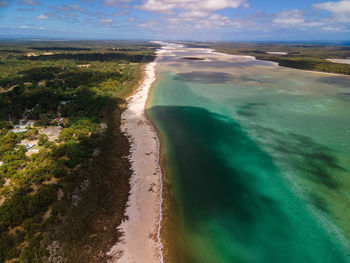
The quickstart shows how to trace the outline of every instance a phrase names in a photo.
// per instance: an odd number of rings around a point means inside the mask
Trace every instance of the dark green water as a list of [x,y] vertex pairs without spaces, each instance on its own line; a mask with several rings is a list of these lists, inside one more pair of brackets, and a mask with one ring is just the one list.
[[[177,249],[175,262],[346,262],[350,262],[347,234],[349,211],[343,210],[349,203],[348,189],[349,173],[346,164],[350,156],[347,142],[350,125],[343,110],[350,110],[348,103],[336,98],[336,94],[343,93],[343,87],[350,83],[349,79],[331,79],[338,82],[328,84],[327,88],[334,86],[338,90],[321,96],[313,90],[304,89],[323,76],[314,74],[311,78],[305,73],[299,73],[277,68],[281,72],[275,73],[276,68],[259,62],[243,61],[224,56],[208,54],[202,50],[184,49],[173,51],[172,56],[165,54],[158,64],[159,77],[151,98],[150,114],[164,137],[170,182],[173,190],[173,197],[178,209],[178,222],[173,222],[177,229],[172,230],[175,236],[169,237]],[[199,62],[185,61],[180,58],[189,55],[211,58],[211,62]],[[288,78],[288,74],[296,74],[298,78],[294,76]],[[334,97],[334,104],[328,101]],[[327,115],[327,121],[320,121]],[[332,108],[326,108],[328,102]]]

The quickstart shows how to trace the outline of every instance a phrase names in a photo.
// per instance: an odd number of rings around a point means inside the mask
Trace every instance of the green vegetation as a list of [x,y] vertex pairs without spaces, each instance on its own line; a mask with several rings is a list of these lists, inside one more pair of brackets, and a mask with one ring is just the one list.
[[[334,58],[342,59],[350,57],[350,47],[329,46],[323,45],[290,44],[268,43],[252,43],[246,42],[242,43],[238,42],[220,42],[222,43],[208,44],[204,44],[201,46],[212,48],[219,52],[240,55],[238,54],[255,56],[258,60],[262,60],[278,62],[280,66],[282,66],[300,69],[342,74],[350,75],[350,65],[346,64],[334,63],[326,60]],[[276,55],[266,54],[266,52],[287,52],[289,55]]]
[[[141,76],[142,64],[153,60],[155,47],[147,43],[105,42],[28,42],[24,43],[0,43],[0,238],[0,262],[46,262],[60,256],[71,262],[87,262],[85,252],[80,252],[80,257],[76,257],[77,250],[91,242],[84,237],[95,233],[90,223],[103,219],[101,207],[109,212],[105,198],[113,200],[116,189],[120,192],[115,201],[109,201],[114,210],[118,210],[118,216],[110,213],[115,219],[108,227],[114,229],[109,232],[114,233],[117,225],[121,220],[128,192],[129,165],[126,159],[120,157],[128,153],[127,141],[119,131],[119,124],[125,96],[130,94]],[[116,159],[108,158],[108,154],[114,154]],[[103,128],[103,122],[108,125],[107,130]]]

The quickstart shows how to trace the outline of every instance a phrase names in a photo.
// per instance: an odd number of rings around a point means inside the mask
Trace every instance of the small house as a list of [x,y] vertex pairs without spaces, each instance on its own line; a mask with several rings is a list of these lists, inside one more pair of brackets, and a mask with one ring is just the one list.
[[36,145],[32,143],[26,143],[25,146],[27,150],[28,150],[34,147]]
[[17,129],[26,129],[28,126],[32,128],[34,124],[34,121],[21,121],[20,124],[15,125],[14,127]]
[[25,128],[18,128],[14,127],[16,128],[11,131],[14,133],[20,133],[25,132],[28,130]]

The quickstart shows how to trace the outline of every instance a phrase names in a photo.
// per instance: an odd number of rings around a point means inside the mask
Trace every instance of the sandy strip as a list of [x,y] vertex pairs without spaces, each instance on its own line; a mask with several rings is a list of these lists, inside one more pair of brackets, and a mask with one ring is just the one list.
[[162,176],[159,164],[159,141],[156,133],[152,126],[145,116],[145,107],[149,92],[152,85],[156,78],[155,69],[156,61],[146,65],[145,72],[145,77],[142,83],[135,93],[128,100],[128,108],[122,113],[122,131],[128,136],[132,146],[131,152],[129,157],[132,165],[133,174],[130,181],[131,188],[126,215],[128,219],[121,224],[119,228],[124,234],[123,239],[112,247],[107,255],[113,257],[107,262],[112,263],[118,262],[123,263],[152,263],[158,262],[163,263],[162,246],[160,238],[160,232],[162,216]]
[[275,52],[271,51],[269,52],[265,52],[266,54],[277,55],[288,55],[288,52]]
[[346,59],[326,59],[329,61],[335,63],[346,64],[350,64],[350,58]]
[[[270,62],[272,67],[273,66],[288,69],[293,70],[306,72],[318,74],[330,75],[337,76],[348,77],[348,75],[339,73],[334,73],[318,71],[308,70],[301,69],[283,66],[279,65],[279,63],[277,62],[265,60],[258,60],[261,61],[266,62]],[[213,53],[225,56],[229,56],[237,58],[243,58],[247,59],[247,61],[253,60],[257,60],[256,57],[252,56],[240,55],[235,55],[213,51],[215,49],[206,49],[209,50],[209,53]],[[334,62],[333,60],[332,62]]]

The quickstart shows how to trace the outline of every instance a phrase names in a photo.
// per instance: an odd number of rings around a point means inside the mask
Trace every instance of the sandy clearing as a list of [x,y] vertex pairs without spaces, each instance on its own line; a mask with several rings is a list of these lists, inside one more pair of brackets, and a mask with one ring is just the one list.
[[62,127],[60,126],[52,126],[44,128],[39,128],[39,133],[47,135],[49,140],[52,141],[56,141],[54,140],[58,139],[60,133],[62,129]]

